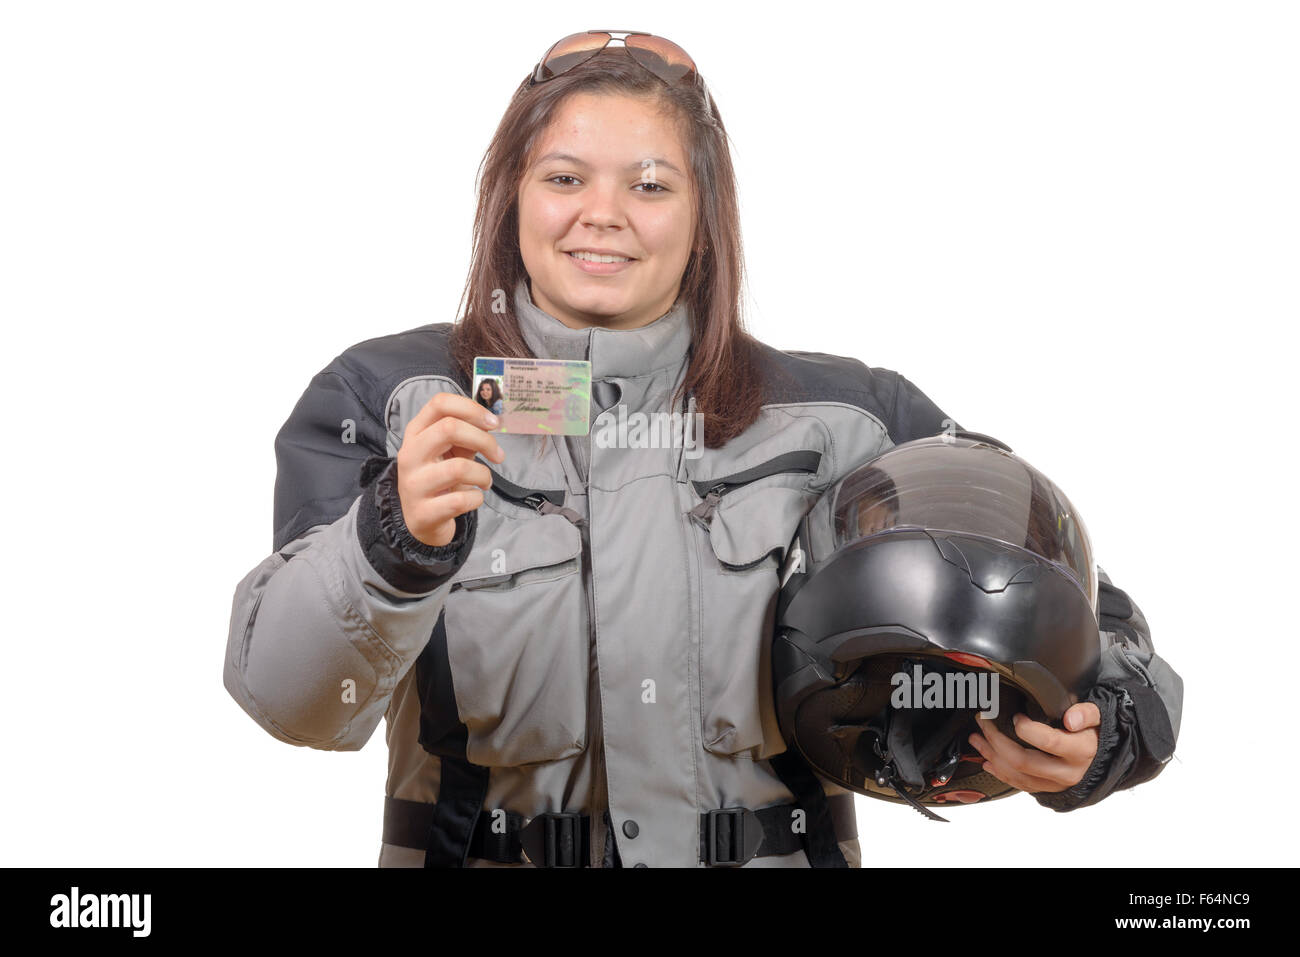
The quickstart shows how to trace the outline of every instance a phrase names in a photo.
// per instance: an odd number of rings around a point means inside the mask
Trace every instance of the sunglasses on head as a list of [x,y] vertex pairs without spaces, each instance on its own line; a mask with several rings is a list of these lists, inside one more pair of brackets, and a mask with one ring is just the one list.
[[555,78],[590,60],[618,38],[630,56],[638,64],[668,84],[673,84],[686,80],[703,85],[694,61],[681,47],[664,38],[640,31],[605,30],[576,33],[562,39],[550,47],[535,67],[529,82],[529,86]]

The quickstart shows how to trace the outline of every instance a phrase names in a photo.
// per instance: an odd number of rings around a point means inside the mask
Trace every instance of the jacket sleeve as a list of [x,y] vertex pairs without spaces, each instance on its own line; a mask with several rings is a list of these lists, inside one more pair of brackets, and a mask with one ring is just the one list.
[[396,488],[396,458],[388,458],[381,414],[361,400],[357,388],[360,371],[344,354],[314,378],[275,439],[277,466],[273,551],[236,586],[224,665],[224,685],[241,707],[269,734],[287,743],[327,750],[356,750],[365,745],[386,710],[394,689],[425,645],[439,616],[452,577],[468,555],[474,540],[475,512],[457,517],[454,540],[439,549],[416,540],[405,527]]
[[1097,684],[1084,700],[1096,703],[1101,714],[1098,752],[1079,783],[1062,792],[1034,793],[1039,804],[1063,812],[1095,804],[1115,791],[1131,788],[1157,776],[1173,755],[1181,721],[1183,686],[1181,677],[1154,650],[1147,621],[1140,609],[1124,591],[1116,587],[1099,565],[1099,620],[1105,645]]

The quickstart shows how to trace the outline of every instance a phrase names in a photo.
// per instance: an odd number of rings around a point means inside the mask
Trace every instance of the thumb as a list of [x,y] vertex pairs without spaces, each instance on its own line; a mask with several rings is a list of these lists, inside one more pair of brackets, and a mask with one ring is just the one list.
[[1067,729],[1073,732],[1092,726],[1098,726],[1100,722],[1100,711],[1096,704],[1089,702],[1081,702],[1068,709],[1064,717],[1064,723]]

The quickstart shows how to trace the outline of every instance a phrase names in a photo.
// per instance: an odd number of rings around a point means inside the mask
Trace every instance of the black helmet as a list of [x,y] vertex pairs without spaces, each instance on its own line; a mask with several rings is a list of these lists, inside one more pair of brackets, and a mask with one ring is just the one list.
[[773,654],[773,676],[778,718],[785,742],[819,774],[857,793],[911,805],[938,820],[926,805],[978,803],[1016,792],[982,769],[983,758],[967,743],[980,711],[995,719],[1002,732],[1017,740],[1011,719],[1017,711],[1059,726],[1063,713],[1096,683],[1102,642],[1097,615],[1097,573],[1086,529],[1070,502],[1053,483],[996,439],[965,431],[923,438],[894,447],[837,482],[804,518],[783,563]]

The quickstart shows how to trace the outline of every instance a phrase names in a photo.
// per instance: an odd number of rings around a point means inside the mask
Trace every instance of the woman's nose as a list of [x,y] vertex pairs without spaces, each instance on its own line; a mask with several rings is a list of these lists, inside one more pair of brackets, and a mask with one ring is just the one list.
[[596,184],[584,192],[581,222],[585,225],[601,228],[622,227],[626,225],[627,219],[618,187],[612,184]]

